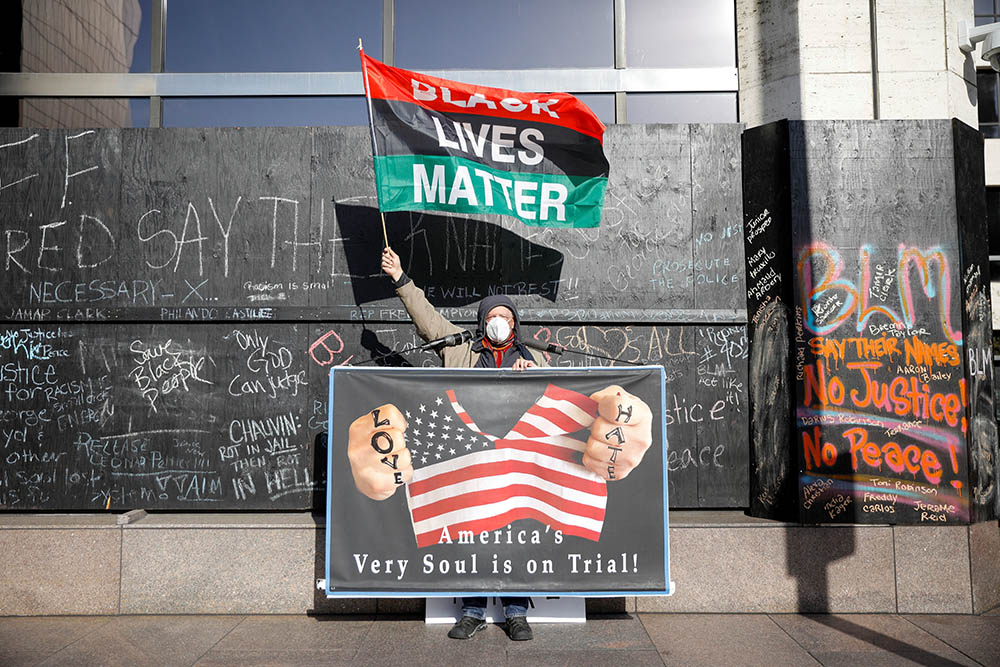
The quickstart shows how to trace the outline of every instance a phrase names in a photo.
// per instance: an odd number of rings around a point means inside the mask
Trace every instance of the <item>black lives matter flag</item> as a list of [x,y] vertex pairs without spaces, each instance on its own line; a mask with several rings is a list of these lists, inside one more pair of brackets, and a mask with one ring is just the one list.
[[604,124],[577,97],[564,93],[527,93],[460,83],[388,66],[361,53],[361,57],[372,125],[372,140],[378,200],[382,211],[429,210],[463,213],[494,213],[516,217],[528,225],[555,227],[598,227],[610,168],[603,151]]
[[[669,589],[663,368],[659,367],[570,369],[545,368],[516,373],[497,369],[337,367],[330,375],[327,504],[327,595],[365,594],[440,595],[498,592],[556,594],[662,594]],[[615,384],[645,402],[653,412],[652,445],[626,478],[606,482],[582,465],[582,453],[595,420],[596,406],[590,396]],[[384,500],[373,500],[358,490],[348,453],[351,425],[360,417],[371,419],[371,411],[391,403],[405,417],[404,443],[414,470],[412,478]]]

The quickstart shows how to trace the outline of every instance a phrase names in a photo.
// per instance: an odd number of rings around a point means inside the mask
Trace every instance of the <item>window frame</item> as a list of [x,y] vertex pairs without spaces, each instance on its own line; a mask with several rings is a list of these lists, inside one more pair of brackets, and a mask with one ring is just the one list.
[[[358,72],[254,72],[192,73],[164,72],[164,51],[167,17],[167,0],[151,0],[152,18],[150,73],[0,73],[0,97],[105,97],[148,98],[150,102],[149,127],[163,127],[162,98],[169,97],[344,96],[363,95],[363,85]],[[625,56],[625,0],[607,0],[614,5],[614,68],[567,68],[508,70],[428,70],[427,74],[455,80],[472,81],[485,86],[526,90],[565,90],[576,94],[611,93],[615,95],[615,123],[627,123],[625,98],[629,93],[738,92],[738,67],[652,68],[628,68]],[[383,61],[394,64],[394,0],[383,0]]]

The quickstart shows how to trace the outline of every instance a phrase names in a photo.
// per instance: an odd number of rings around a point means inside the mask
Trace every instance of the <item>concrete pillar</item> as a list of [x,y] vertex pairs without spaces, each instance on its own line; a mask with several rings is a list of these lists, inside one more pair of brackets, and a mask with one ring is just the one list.
[[[752,127],[786,117],[793,120],[958,118],[975,127],[977,123],[975,67],[972,60],[957,48],[957,23],[961,18],[972,21],[974,0],[736,0],[741,121]],[[877,48],[872,50],[873,13]]]

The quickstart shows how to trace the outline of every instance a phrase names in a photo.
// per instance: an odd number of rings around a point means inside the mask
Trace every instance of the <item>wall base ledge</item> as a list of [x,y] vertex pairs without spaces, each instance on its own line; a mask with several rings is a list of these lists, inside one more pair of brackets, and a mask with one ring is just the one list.
[[[279,614],[312,613],[381,614],[422,613],[422,599],[328,599],[314,587],[324,571],[325,518],[306,512],[274,513],[152,513],[120,526],[116,514],[0,514],[0,553],[6,554],[7,571],[0,581],[0,615],[127,614]],[[671,575],[677,586],[674,596],[630,597],[588,600],[588,613],[654,612],[703,613],[983,613],[1000,605],[1000,524],[995,521],[963,526],[799,525],[749,517],[742,511],[675,510],[670,513]]]

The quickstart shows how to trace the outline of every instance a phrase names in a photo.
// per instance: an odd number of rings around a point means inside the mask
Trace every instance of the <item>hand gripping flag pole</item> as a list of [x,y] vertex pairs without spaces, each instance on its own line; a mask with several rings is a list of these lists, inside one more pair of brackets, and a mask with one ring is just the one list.
[[[358,50],[361,58],[363,79],[368,112],[369,124],[371,132],[371,139],[373,159],[373,166],[375,157],[377,155],[376,144],[376,138],[374,126],[370,88],[368,78],[368,73],[363,48],[362,40],[359,36]],[[385,247],[389,246],[387,235],[384,213],[381,208],[379,193],[379,179],[378,170],[374,168],[376,184],[376,201],[379,209],[384,237]]]

